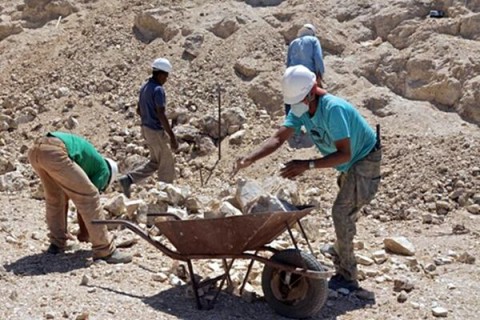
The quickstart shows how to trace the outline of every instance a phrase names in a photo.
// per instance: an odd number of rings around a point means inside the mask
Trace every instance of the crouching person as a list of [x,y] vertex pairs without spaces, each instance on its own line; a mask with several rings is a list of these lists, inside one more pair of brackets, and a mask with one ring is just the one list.
[[80,241],[87,241],[92,244],[93,260],[101,259],[113,264],[120,263],[127,263],[132,261],[131,255],[118,251],[113,242],[113,237],[109,234],[106,225],[91,224],[92,220],[99,219],[104,219],[99,193],[105,190],[115,178],[118,172],[118,168],[116,162],[110,159],[102,157],[92,144],[82,137],[72,134],[60,132],[50,132],[46,136],[38,138],[27,154],[33,168],[39,176],[43,185],[46,205],[46,219],[49,230],[50,245],[46,252],[53,254],[62,253],[65,249],[67,240],[71,238],[67,228],[68,200],[72,200],[76,207],[80,226],[80,232],[77,236]]

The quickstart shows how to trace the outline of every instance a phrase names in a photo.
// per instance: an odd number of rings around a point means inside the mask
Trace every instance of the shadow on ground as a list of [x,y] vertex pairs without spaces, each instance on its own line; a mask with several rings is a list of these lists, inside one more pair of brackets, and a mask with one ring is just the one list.
[[[147,297],[133,294],[102,286],[92,286],[93,287],[126,296],[139,299],[152,308],[160,312],[174,316],[180,319],[190,319],[194,320],[207,319],[263,319],[271,320],[276,319],[289,319],[278,315],[269,306],[262,297],[258,298],[252,302],[247,302],[240,297],[223,292],[220,293],[213,309],[199,310],[198,311],[194,297],[188,297],[186,293],[189,286],[174,287],[160,292],[154,295]],[[354,310],[365,308],[375,304],[375,300],[363,300],[359,299],[353,295],[348,296],[342,296],[334,300],[329,300],[318,315],[309,319],[325,320],[328,319],[335,319],[339,316]]]
[[73,270],[85,268],[86,266],[87,259],[91,257],[91,251],[85,250],[79,250],[71,253],[53,255],[48,253],[41,253],[23,257],[14,262],[2,265],[8,272],[12,272],[17,275],[24,275],[29,276],[44,275],[50,273],[65,273]]

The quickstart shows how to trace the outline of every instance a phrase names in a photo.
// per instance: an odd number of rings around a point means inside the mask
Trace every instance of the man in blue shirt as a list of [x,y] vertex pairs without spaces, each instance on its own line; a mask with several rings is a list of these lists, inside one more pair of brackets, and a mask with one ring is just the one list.
[[178,143],[165,114],[166,98],[163,86],[167,80],[172,67],[169,61],[164,58],[157,58],[152,65],[152,77],[140,88],[139,100],[137,108],[137,112],[141,118],[141,128],[142,134],[147,143],[150,153],[150,158],[148,162],[121,177],[119,180],[123,193],[130,198],[130,190],[131,184],[140,182],[150,176],[157,171],[159,180],[169,183],[173,182],[175,176],[174,159],[172,151],[178,149]]
[[[296,65],[303,65],[316,75],[318,84],[322,87],[321,83],[323,75],[325,71],[324,65],[322,48],[320,42],[315,34],[316,31],[314,26],[310,24],[305,24],[298,32],[298,37],[289,44],[286,63],[287,68]],[[287,103],[285,106],[285,114],[288,115],[290,107]]]
[[248,167],[256,161],[272,153],[291,137],[298,128],[303,125],[323,157],[310,160],[293,160],[287,163],[281,170],[281,175],[286,178],[293,178],[302,174],[307,170],[325,168],[336,168],[340,173],[337,183],[340,189],[332,208],[332,216],[337,239],[333,258],[336,269],[336,275],[330,279],[329,287],[333,289],[344,288],[355,290],[359,288],[357,278],[357,268],[353,248],[353,239],[356,233],[356,215],[363,205],[368,204],[377,192],[380,179],[381,148],[379,138],[361,115],[351,104],[344,100],[328,93],[316,84],[316,75],[304,66],[299,65],[287,68],[282,82],[284,102],[291,105],[291,110],[280,129],[257,149],[248,155],[238,159],[234,171]]

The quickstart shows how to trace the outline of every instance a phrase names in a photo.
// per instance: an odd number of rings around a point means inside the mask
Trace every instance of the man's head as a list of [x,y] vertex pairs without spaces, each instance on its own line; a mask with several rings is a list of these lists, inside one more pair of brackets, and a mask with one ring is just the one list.
[[105,158],[105,160],[107,163],[110,170],[110,179],[109,179],[107,187],[111,185],[113,181],[115,181],[116,178],[119,172],[117,163],[113,160],[109,158]]
[[307,36],[315,36],[316,32],[316,31],[315,27],[311,24],[306,24],[302,26],[303,27],[299,29],[298,33],[298,37]]
[[152,64],[152,75],[154,79],[155,79],[162,85],[167,81],[169,73],[171,72],[172,68],[172,66],[168,59],[164,58],[157,58]]
[[296,65],[286,69],[282,81],[282,88],[284,100],[284,103],[291,105],[291,109],[294,115],[300,117],[301,115],[309,110],[309,103],[314,95],[316,86],[316,75],[303,65]]

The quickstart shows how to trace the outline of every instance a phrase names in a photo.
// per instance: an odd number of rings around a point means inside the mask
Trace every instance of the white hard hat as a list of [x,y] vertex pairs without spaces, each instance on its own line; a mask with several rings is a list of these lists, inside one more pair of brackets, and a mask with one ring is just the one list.
[[298,103],[304,99],[311,90],[316,83],[316,75],[303,65],[297,65],[287,68],[284,74],[282,81],[282,88],[284,100],[284,104],[294,104]]
[[314,36],[315,36],[316,32],[316,31],[315,27],[311,24],[306,24],[302,26],[298,32],[298,37],[307,35]]
[[152,64],[152,68],[157,71],[163,71],[169,73],[171,72],[172,68],[172,66],[168,59],[164,58],[159,58],[155,60],[154,61]]
[[109,158],[105,158],[105,159],[109,166],[111,174],[110,177],[108,184],[109,185],[115,180],[119,172],[117,163],[113,160]]

